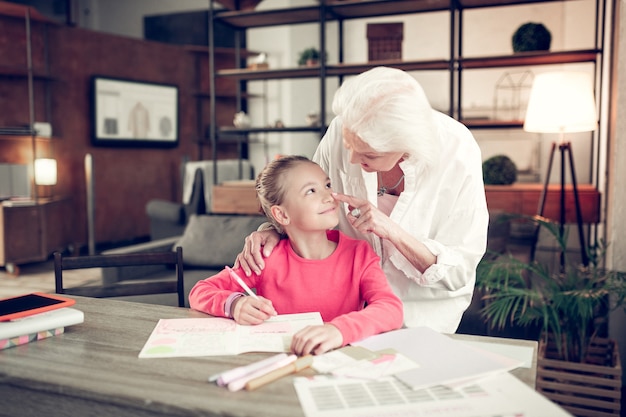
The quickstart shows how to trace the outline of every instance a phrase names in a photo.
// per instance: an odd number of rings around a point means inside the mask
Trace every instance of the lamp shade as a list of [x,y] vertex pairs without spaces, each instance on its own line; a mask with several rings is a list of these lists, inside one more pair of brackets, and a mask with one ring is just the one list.
[[57,181],[57,164],[55,159],[44,158],[40,158],[35,160],[35,184],[40,185],[55,185]]
[[524,126],[524,131],[544,133],[560,133],[594,131],[597,126],[596,108],[592,81],[590,75],[582,72],[550,72],[539,74],[535,76],[529,99]]

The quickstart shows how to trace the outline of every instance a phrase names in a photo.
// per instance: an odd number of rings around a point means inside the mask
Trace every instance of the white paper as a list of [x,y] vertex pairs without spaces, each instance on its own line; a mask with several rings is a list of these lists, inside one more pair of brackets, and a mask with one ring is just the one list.
[[386,378],[375,381],[320,376],[313,378],[294,378],[294,385],[305,416],[312,417],[471,417],[572,417],[569,413],[547,399],[507,372],[480,380],[478,383],[460,388],[451,388],[443,386],[435,386],[413,391],[394,378]]
[[158,322],[139,355],[140,358],[188,357],[197,356],[234,355],[247,352],[289,352],[292,336],[301,329],[310,325],[323,325],[319,311],[314,313],[290,314],[276,316],[259,325],[251,326],[238,325],[234,320],[225,318],[206,318],[162,319]]
[[437,332],[427,327],[418,327],[397,330],[370,337],[353,345],[364,347],[374,351],[392,348],[403,354],[420,366],[416,368],[394,374],[398,379],[414,389],[418,389],[441,384],[453,384],[496,373],[510,370],[522,365],[520,361],[490,352],[486,352]]

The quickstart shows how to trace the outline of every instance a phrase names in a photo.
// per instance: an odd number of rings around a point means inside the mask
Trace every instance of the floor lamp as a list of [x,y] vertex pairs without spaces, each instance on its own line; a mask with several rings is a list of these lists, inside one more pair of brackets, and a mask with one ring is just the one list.
[[[547,172],[538,208],[538,215],[543,216],[547,192],[555,151],[558,145],[561,159],[560,174],[560,231],[562,235],[566,221],[565,198],[565,187],[566,165],[569,161],[570,172],[576,209],[578,231],[581,249],[581,256],[583,265],[587,266],[589,262],[582,225],[582,218],[571,142],[565,140],[565,133],[583,132],[594,131],[597,126],[596,108],[591,77],[585,72],[563,72],[541,73],[535,77],[531,91],[523,130],[530,132],[547,133],[555,133],[559,135],[559,141],[552,143]],[[562,251],[561,256],[561,267],[564,267],[564,255]]]

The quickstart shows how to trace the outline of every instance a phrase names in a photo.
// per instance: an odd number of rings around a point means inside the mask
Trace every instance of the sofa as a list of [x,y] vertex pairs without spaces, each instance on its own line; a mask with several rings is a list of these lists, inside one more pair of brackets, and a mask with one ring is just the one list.
[[217,161],[217,173],[214,168],[213,160],[191,161],[184,163],[182,179],[182,196],[180,202],[176,202],[159,199],[151,199],[146,206],[146,213],[150,222],[150,240],[158,240],[169,237],[182,235],[188,222],[192,215],[212,214],[212,190],[215,172],[219,182],[254,178],[254,171],[250,161],[243,159],[225,159]]
[[[120,254],[129,253],[164,251],[172,250],[178,246],[182,246],[184,263],[183,267],[186,299],[186,303],[188,307],[188,296],[191,289],[198,281],[213,275],[223,269],[225,265],[232,265],[237,255],[243,247],[245,237],[267,220],[263,215],[246,215],[192,214],[182,234],[178,236],[168,237],[139,244],[113,249],[103,252],[103,254],[114,253]],[[145,266],[143,267],[127,267],[107,268],[102,271],[103,283],[108,283],[136,279],[160,279],[172,275],[174,271],[161,266]],[[176,298],[168,294],[163,294],[127,297],[119,297],[131,301],[170,305],[177,305]]]

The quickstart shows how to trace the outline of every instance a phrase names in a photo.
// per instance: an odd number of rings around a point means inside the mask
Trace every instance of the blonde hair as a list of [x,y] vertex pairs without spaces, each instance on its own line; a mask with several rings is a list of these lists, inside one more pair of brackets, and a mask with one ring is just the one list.
[[428,167],[434,165],[438,159],[439,144],[431,106],[422,88],[415,78],[402,70],[386,67],[375,67],[345,81],[335,94],[332,107],[334,113],[342,119],[343,127],[352,132],[378,152],[400,152],[405,154],[405,159],[423,163]]
[[285,233],[280,224],[276,221],[271,212],[271,207],[275,205],[279,205],[284,202],[286,190],[285,187],[285,179],[291,169],[302,163],[316,164],[305,156],[293,155],[289,156],[283,156],[276,159],[271,162],[261,171],[257,177],[255,186],[258,199],[262,210],[268,219],[280,234]]

